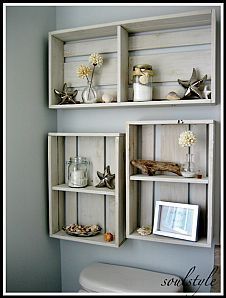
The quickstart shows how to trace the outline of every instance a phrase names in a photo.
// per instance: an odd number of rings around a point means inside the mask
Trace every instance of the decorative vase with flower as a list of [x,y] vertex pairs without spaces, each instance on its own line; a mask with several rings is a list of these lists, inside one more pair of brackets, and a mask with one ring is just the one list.
[[103,63],[103,59],[98,53],[94,53],[90,55],[89,60],[89,61],[92,66],[92,68],[89,66],[84,65],[80,65],[77,71],[77,74],[79,78],[86,78],[87,80],[87,85],[82,92],[82,99],[84,103],[95,103],[97,100],[97,93],[95,87],[91,84],[93,84],[93,79],[94,75],[95,67],[100,67]]
[[182,132],[179,137],[179,145],[183,147],[188,147],[188,153],[186,154],[186,158],[185,162],[181,165],[181,172],[182,176],[188,178],[192,178],[196,176],[196,172],[195,165],[193,159],[194,154],[191,154],[190,152],[190,148],[195,142],[196,144],[197,138],[196,136],[192,131],[188,130],[183,132]]

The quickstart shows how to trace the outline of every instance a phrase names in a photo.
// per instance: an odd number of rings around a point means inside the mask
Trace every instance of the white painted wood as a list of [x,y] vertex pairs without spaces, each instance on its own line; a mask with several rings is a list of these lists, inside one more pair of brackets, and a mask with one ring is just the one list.
[[134,65],[139,64],[151,64],[154,72],[153,82],[177,82],[178,79],[189,80],[191,76],[194,65],[196,69],[199,73],[200,78],[207,74],[207,78],[210,79],[211,77],[211,66],[209,62],[211,58],[211,50],[198,50],[194,51],[174,52],[167,53],[143,55],[144,56],[129,56],[129,84],[132,84],[132,70]]
[[57,185],[58,183],[57,162],[57,138],[49,136],[48,137],[48,161],[49,181],[49,233],[52,234],[58,231],[58,225],[59,221],[58,212],[59,205],[58,196],[58,192],[51,189],[53,185]]
[[[124,136],[124,134],[122,133],[78,133],[74,132],[72,133],[54,132],[49,132],[48,136],[56,136],[73,137],[106,137],[111,137]],[[68,160],[70,156],[76,156],[76,145],[75,140],[68,138],[68,146],[72,148],[70,152],[71,155],[65,156],[66,160]],[[74,146],[72,143],[71,145],[69,144],[70,142],[74,142]]]
[[[207,139],[207,125],[190,125],[190,130],[196,134],[197,138],[197,142],[191,146],[190,151],[193,156],[193,160],[197,170],[200,170],[204,178],[207,176],[207,166],[208,168],[207,159],[208,144]],[[190,198],[189,200],[190,204],[198,204],[200,207],[200,223],[199,227],[200,231],[200,235],[206,236],[207,230],[206,232],[206,227],[207,221],[206,223],[207,213],[206,215],[207,208],[206,195],[207,195],[205,186],[194,185],[190,185]]]
[[110,242],[106,242],[105,243],[103,234],[101,233],[95,236],[89,237],[77,237],[68,235],[65,231],[62,230],[52,235],[51,236],[51,237],[63,240],[66,240],[80,242],[90,244],[100,245],[108,247],[117,247],[117,245],[115,243],[115,241]]
[[[97,170],[103,173],[104,169],[104,137],[88,137],[79,136],[78,139],[78,156],[86,157],[90,163],[88,173],[88,185],[95,186],[99,183],[99,179],[97,175]],[[91,194],[78,193],[78,224],[98,224],[104,229],[105,220],[104,219],[104,196],[99,195]]]
[[213,213],[214,209],[213,198],[214,191],[213,187],[214,183],[214,177],[213,173],[214,173],[215,152],[214,139],[215,141],[215,121],[214,123],[209,125],[208,138],[208,165],[208,170],[209,182],[208,187],[207,204],[208,208],[207,215],[208,228],[207,229],[207,241],[210,245],[212,243],[213,233]]
[[50,34],[49,35],[49,106],[57,104],[59,102],[54,92],[54,89],[61,90],[62,90],[64,82],[63,81],[64,71],[64,67],[63,46],[63,42]]
[[[167,124],[169,125],[156,125],[156,146],[155,157],[157,161],[176,162],[174,163],[182,164],[186,159],[186,154],[189,150],[187,148],[183,148],[178,144],[178,140],[180,133],[188,129],[188,125],[182,125],[184,124],[177,125],[173,125]],[[171,201],[175,202],[188,203],[188,184],[182,184],[156,183],[155,191],[157,200],[162,200]],[[169,175],[176,175],[171,173],[166,173]]]
[[[119,233],[116,230],[117,215],[116,214],[117,209],[115,205],[118,198],[118,186],[117,184],[117,189],[113,190],[111,190],[116,197],[112,198],[113,197],[106,196],[106,203],[105,201],[106,207],[105,213],[106,219],[106,232],[111,232],[114,236],[116,232]],[[118,176],[117,178],[118,172],[116,166],[116,157],[118,153],[118,151],[116,151],[115,144],[115,138],[111,137],[106,137],[105,142],[106,142],[105,161],[106,166],[109,165],[111,173],[116,175],[116,182],[118,178]],[[118,239],[118,234],[117,234],[115,238]],[[115,185],[115,178],[113,182]]]
[[85,40],[80,40],[75,42],[65,43],[64,48],[64,57],[70,57],[84,55],[89,55],[95,52],[96,53],[102,54],[116,52],[117,49],[116,44],[116,38],[114,37],[110,37],[108,38],[91,39]]
[[143,236],[139,235],[135,230],[134,232],[130,234],[127,238],[132,239],[142,240],[151,241],[162,243],[166,243],[178,245],[192,246],[197,247],[206,247],[210,248],[212,246],[207,242],[206,238],[200,238],[198,241],[194,242],[186,240],[176,239],[168,237],[157,235],[152,234],[147,236]]
[[205,119],[201,120],[189,120],[180,119],[176,120],[153,120],[135,121],[126,121],[127,125],[149,125],[154,124],[152,125],[163,124],[167,124],[165,125],[171,124],[169,125],[176,124],[174,125],[181,124],[213,124],[214,122],[214,120]]
[[[140,197],[140,226],[148,226],[146,225],[152,226],[153,218],[153,183],[149,182],[151,183],[141,183],[140,186],[141,187],[140,192],[141,190]],[[142,145],[141,152],[142,156],[141,157],[142,159],[146,159],[153,160],[154,158],[154,148],[155,144],[154,125],[144,125],[146,126],[142,126],[141,137],[141,147]]]
[[83,225],[96,225],[96,224],[100,225],[103,230],[104,230],[104,222],[105,224],[104,215],[104,196],[100,195],[97,196],[92,194],[79,193],[78,196],[78,224]]
[[130,160],[137,159],[138,150],[137,137],[138,131],[137,133],[137,128],[135,125],[131,125],[127,124],[126,129],[126,191],[126,237],[127,237],[136,229],[138,224],[137,222],[138,200],[138,189],[137,187],[138,185],[136,181],[130,182],[130,176],[137,173],[137,170],[130,164]]
[[201,184],[208,184],[208,178],[196,179],[198,178],[185,178],[181,176],[171,175],[162,175],[150,176],[142,174],[137,174],[135,175],[130,176],[130,180],[135,181],[141,181],[154,182],[152,181],[159,182],[180,183]]
[[[65,179],[65,150],[64,137],[57,137],[57,160],[58,164],[57,167],[58,179],[58,183],[63,183]],[[64,226],[65,222],[65,195],[63,192],[59,191],[58,193],[59,203],[59,213],[58,211],[59,217],[59,229],[60,229]]]
[[[211,247],[212,243],[213,209],[213,188],[214,126],[214,120],[160,120],[158,121],[128,121],[126,124],[126,168],[127,190],[126,197],[127,203],[126,226],[126,236],[127,238],[185,245],[189,245],[201,247]],[[146,184],[154,183],[154,201],[158,200],[198,205],[201,210],[200,224],[201,228],[198,241],[194,242],[188,241],[184,242],[173,238],[163,237],[155,235],[142,236],[137,233],[137,217],[139,217],[139,210],[137,207],[137,201],[142,194],[142,190],[138,189],[135,196],[133,190],[134,182]],[[178,140],[179,136],[182,131],[190,129],[197,135],[198,142],[192,146],[191,153],[197,153],[195,161],[203,172],[208,168],[207,174],[202,179],[194,178],[186,178],[170,173],[152,176],[137,174],[136,169],[131,169],[129,163],[131,159],[144,158],[149,160],[149,154],[138,155],[138,151],[146,150],[148,154],[151,150],[146,146],[151,146],[151,137],[147,138],[149,141],[148,145],[142,144],[142,140],[137,132],[142,127],[150,126],[155,124],[155,146],[155,160],[178,162],[183,162],[188,148],[186,149],[179,147]],[[146,207],[149,208],[147,203]]]
[[212,10],[211,21],[211,90],[211,101],[212,103],[216,103],[216,15],[215,10]]
[[118,62],[117,69],[117,101],[120,102],[127,101],[128,95],[128,44],[128,33],[123,27],[119,26],[117,28],[117,45],[118,55],[117,64]]
[[116,223],[116,229],[118,236],[117,240],[116,238],[116,243],[119,247],[121,245],[125,238],[125,183],[126,185],[125,178],[125,142],[124,137],[120,136],[122,137],[116,137],[115,140],[116,162],[116,173],[119,173],[116,177],[116,190],[117,190],[115,199],[116,205],[116,210],[117,210],[115,219]]
[[[65,195],[65,218],[66,216],[65,223],[67,225],[72,224],[76,224],[77,222],[77,194],[75,193],[66,192]],[[66,136],[65,139],[65,181],[67,184],[68,178],[68,166],[67,162],[71,159],[69,158],[77,156],[77,144],[76,137],[72,136]]]
[[129,37],[129,51],[149,49],[162,48],[193,45],[198,45],[207,44],[211,43],[211,31],[210,27],[206,28],[197,28],[199,29],[190,28],[186,30],[177,31],[169,32],[151,32],[144,35],[137,35]]
[[106,188],[97,188],[94,186],[88,186],[84,188],[74,188],[70,187],[66,184],[60,184],[62,185],[53,186],[52,188],[53,190],[57,190],[67,192],[85,193],[93,194],[97,194],[109,196],[114,196],[115,194],[115,190],[110,189]]
[[[100,68],[98,67],[95,68],[93,79],[93,85],[97,90],[99,86],[106,85],[113,85],[117,84],[117,62],[116,58],[110,58],[106,57],[103,55],[104,62],[102,66]],[[68,86],[73,87],[85,87],[87,86],[87,82],[86,78],[82,79],[77,76],[77,71],[79,67],[81,64],[86,65],[88,65],[87,58],[84,58],[82,56],[80,61],[77,61],[64,63],[64,82],[67,82]]]
[[148,106],[175,106],[180,105],[178,106],[194,105],[198,105],[209,104],[211,103],[210,99],[193,99],[191,100],[178,100],[172,101],[168,100],[162,101],[158,100],[154,101],[140,102],[125,102],[115,103],[117,102],[111,103],[103,103],[83,104],[78,104],[70,105],[72,104],[62,105],[53,105],[49,108],[56,109],[77,109],[108,108],[116,108],[127,107],[125,108]]
[[152,17],[141,18],[116,22],[80,27],[70,29],[66,29],[53,31],[50,34],[61,40],[65,41],[72,41],[85,39],[92,38],[104,37],[114,35],[116,35],[116,30],[117,26],[122,26],[129,32],[141,32],[153,30],[157,30],[165,28],[170,29],[175,28],[179,28],[193,26],[200,26],[209,25],[211,22],[211,9],[203,9],[203,10],[174,14],[165,15]]

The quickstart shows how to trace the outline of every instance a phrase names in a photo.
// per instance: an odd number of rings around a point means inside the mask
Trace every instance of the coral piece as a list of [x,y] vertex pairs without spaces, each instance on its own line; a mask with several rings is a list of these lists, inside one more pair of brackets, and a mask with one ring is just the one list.
[[137,231],[140,235],[145,236],[151,234],[152,230],[149,226],[142,226],[141,228],[137,229]]

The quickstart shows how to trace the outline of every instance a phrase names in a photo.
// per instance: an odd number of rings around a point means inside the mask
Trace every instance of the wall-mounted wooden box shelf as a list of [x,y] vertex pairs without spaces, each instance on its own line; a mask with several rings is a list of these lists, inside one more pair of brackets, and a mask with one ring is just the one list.
[[[212,243],[213,207],[213,168],[214,146],[214,120],[171,120],[167,121],[133,121],[127,123],[126,140],[126,238],[185,245],[205,247],[211,247]],[[147,236],[142,236],[137,233],[137,229],[142,226],[149,226],[153,227],[155,204],[157,200],[167,201],[190,204],[198,204],[200,208],[199,233],[198,241],[195,242],[151,234]],[[201,170],[203,177],[202,179],[192,178],[187,178],[166,172],[158,175],[150,176],[142,174],[135,167],[131,165],[131,160],[137,159],[141,159],[176,162],[180,164],[184,162],[188,151],[188,147],[182,148],[178,143],[178,139],[181,132],[189,129],[197,135],[197,142],[191,146],[190,150],[194,155],[194,161],[197,169]]]
[[[151,106],[198,105],[215,103],[215,55],[216,38],[215,33],[216,27],[215,10],[198,10],[198,11],[123,21],[119,22],[54,31],[49,33],[49,107],[55,109],[69,109],[98,108]],[[59,100],[54,93],[54,89],[61,90],[65,81],[69,87],[77,88],[78,92],[77,99],[81,99],[81,92],[86,84],[86,80],[77,78],[76,70],[80,64],[88,64],[88,56],[94,52],[98,52],[103,56],[104,62],[100,69],[95,72],[95,83],[100,99],[104,92],[112,93],[116,102],[112,103],[74,104],[58,105]],[[132,71],[133,66],[140,63],[151,64],[155,74],[153,78],[153,100],[148,102],[133,102]],[[170,91],[174,91],[182,97],[185,90],[178,84],[177,79],[189,80],[191,76],[193,67],[197,70],[201,79],[206,73],[211,93],[211,98],[204,99],[166,100],[166,96]]]
[[[124,169],[125,157],[124,134],[118,133],[48,133],[48,149],[49,153],[48,158],[49,182],[49,232],[51,237],[61,239],[114,247],[119,247],[125,238],[125,225],[124,221],[125,203],[125,181],[124,177],[125,173]],[[90,161],[89,178],[88,186],[83,188],[72,188],[67,185],[67,167],[66,163],[72,156],[81,156],[86,157]],[[77,237],[66,234],[62,227],[73,223],[83,225],[99,224],[102,228],[101,234],[90,237]],[[110,165],[110,171],[115,174],[115,189],[103,188],[97,188],[95,187],[100,181],[97,175],[97,171],[103,172],[106,165]],[[110,232],[115,236],[113,242],[105,242],[103,233]]]

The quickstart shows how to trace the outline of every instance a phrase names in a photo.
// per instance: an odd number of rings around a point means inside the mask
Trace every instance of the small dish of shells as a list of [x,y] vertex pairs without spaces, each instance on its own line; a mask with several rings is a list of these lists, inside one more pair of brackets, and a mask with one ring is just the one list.
[[151,227],[147,226],[142,226],[142,227],[137,229],[137,231],[140,235],[145,236],[151,234],[152,230]]
[[68,234],[73,236],[86,237],[97,235],[101,230],[102,228],[98,225],[85,225],[71,224],[62,228]]

